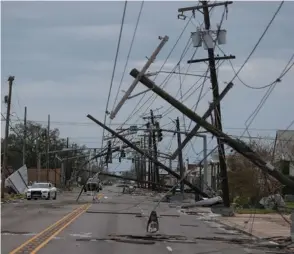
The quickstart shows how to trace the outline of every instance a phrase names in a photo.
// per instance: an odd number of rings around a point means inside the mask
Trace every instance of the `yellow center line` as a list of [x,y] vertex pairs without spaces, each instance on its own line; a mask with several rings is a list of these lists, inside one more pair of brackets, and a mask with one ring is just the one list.
[[44,241],[31,252],[31,254],[35,254],[42,248],[51,240],[61,232],[74,221],[88,209],[91,205],[90,203],[89,205],[88,205],[80,212],[64,225],[58,230],[54,233],[47,239]]
[[[56,228],[59,226],[65,221],[72,216],[74,215],[76,216],[72,217],[75,219],[89,208],[91,204],[89,205],[83,205],[77,208],[73,211],[68,214],[56,222],[39,233],[22,244],[18,247],[9,253],[11,254],[15,254],[17,253],[39,238],[40,238],[45,234],[56,227]],[[73,219],[70,219],[70,222],[73,222]],[[66,228],[63,226],[61,226],[61,228]],[[67,222],[66,225],[69,225]],[[51,233],[55,234],[54,232]],[[50,239],[51,240],[54,236]],[[76,213],[78,215],[75,215]],[[42,241],[41,245],[43,243]]]

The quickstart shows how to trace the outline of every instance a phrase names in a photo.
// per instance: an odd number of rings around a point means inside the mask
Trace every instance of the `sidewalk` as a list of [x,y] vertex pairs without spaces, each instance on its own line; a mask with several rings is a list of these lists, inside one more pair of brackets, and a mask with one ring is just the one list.
[[257,237],[262,238],[287,237],[290,237],[290,224],[287,222],[290,222],[290,215],[284,215],[284,220],[281,215],[277,214],[237,214],[233,217],[216,217],[216,220],[223,224],[227,225],[227,226],[236,228]]
[[196,207],[188,210],[191,212],[197,214],[206,219],[214,221],[226,226],[236,229],[259,238],[287,238],[291,236],[290,229],[291,215],[283,215],[283,217],[279,214],[236,214],[232,217],[224,217],[218,214],[212,213],[210,208],[206,207]]

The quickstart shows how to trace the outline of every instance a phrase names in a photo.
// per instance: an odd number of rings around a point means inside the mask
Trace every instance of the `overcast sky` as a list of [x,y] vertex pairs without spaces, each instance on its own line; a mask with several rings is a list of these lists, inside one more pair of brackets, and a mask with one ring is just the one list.
[[[12,99],[12,120],[23,119],[24,105],[28,107],[28,119],[46,124],[48,113],[51,117],[51,128],[60,128],[61,136],[70,138],[70,142],[76,142],[92,147],[99,147],[101,143],[102,129],[85,117],[89,114],[103,121],[123,11],[124,2],[40,2],[1,2],[1,35],[2,65],[1,72],[2,114],[6,111],[2,100],[8,89],[7,79],[10,74],[15,76]],[[191,6],[191,2],[153,2],[145,1],[134,43],[117,101],[121,98],[133,79],[128,73],[134,68],[140,69],[159,43],[158,36],[169,35],[169,40],[150,69],[152,71],[159,70],[189,19],[183,20],[177,19],[177,8]],[[249,86],[258,87],[267,85],[278,77],[294,52],[293,16],[294,10],[294,2],[286,1],[260,44],[239,75],[240,79]],[[272,17],[280,2],[234,2],[228,9],[228,14],[221,26],[227,30],[227,44],[220,46],[227,55],[231,54],[237,56],[232,62],[236,71],[242,65]],[[293,119],[294,67],[283,77],[282,82],[278,83],[250,127],[250,136],[275,136],[275,129],[285,129]],[[226,132],[235,135],[242,134],[247,119],[268,89],[251,89],[244,86],[239,79],[235,79],[233,88],[226,97],[222,105],[223,123]],[[122,75],[139,11],[142,2],[128,2],[124,27],[113,87],[108,110],[112,110]],[[178,62],[190,35],[203,20],[203,15],[197,11],[195,19],[190,22],[163,69],[171,71]],[[163,114],[169,106],[167,102],[157,98],[148,101],[127,123],[144,124],[140,116],[152,109],[158,114]],[[140,96],[127,102],[112,122],[113,129],[125,121],[137,104],[142,105],[153,92],[149,92],[144,98]],[[187,75],[181,87],[185,105],[192,107],[198,99],[200,88],[192,94],[195,89],[188,91],[199,78]],[[184,125],[180,111],[174,110],[159,121],[169,129],[175,128],[172,120],[179,116],[183,130],[195,126],[187,119]],[[231,80],[234,73],[228,60],[219,67],[219,85],[221,90],[225,87],[225,83]],[[173,75],[163,89],[181,100],[179,75]],[[208,80],[203,87],[203,97],[196,111],[201,116],[207,108],[212,96]],[[196,154],[202,150],[201,140],[196,139],[192,142],[194,151],[189,144],[185,150],[184,156],[192,161],[200,157]],[[224,8],[218,7],[211,12],[211,23],[214,30],[220,21]],[[196,63],[190,66],[189,73],[204,75],[207,65]],[[191,59],[195,48],[190,47],[180,65],[182,72],[188,67],[187,60]],[[173,135],[168,135],[160,145],[160,150],[167,152]],[[194,58],[205,58],[208,54],[203,48],[199,48]],[[167,75],[161,73],[154,81],[161,85]],[[134,94],[146,88],[140,83],[135,90]],[[177,140],[173,138],[171,149],[174,150]],[[213,140],[209,145],[210,149],[215,145]],[[216,50],[216,54],[224,54]]]

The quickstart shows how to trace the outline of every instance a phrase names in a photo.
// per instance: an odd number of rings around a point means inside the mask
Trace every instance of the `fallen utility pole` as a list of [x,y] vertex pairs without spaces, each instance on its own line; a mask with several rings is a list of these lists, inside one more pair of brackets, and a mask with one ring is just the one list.
[[[84,166],[90,162],[91,161],[96,159],[100,157],[106,156],[108,154],[107,149],[107,148],[103,150],[98,154],[94,156],[86,162],[85,162],[83,166]],[[126,145],[122,146],[118,146],[113,148],[112,149],[111,153],[114,153],[120,151],[122,149],[128,148],[128,146]]]
[[[169,189],[173,187],[175,186],[169,185],[163,185],[159,183],[151,182],[153,181],[137,180],[139,179],[123,176],[117,175],[105,172],[99,172],[99,175],[109,176],[110,177],[126,180],[142,183],[151,184],[155,185]],[[192,189],[185,189],[184,192],[189,193],[193,192],[190,190]],[[86,169],[88,170],[83,170],[83,172],[90,172],[90,170]]]
[[[202,117],[203,120],[206,120],[212,113],[215,108],[225,96],[228,92],[233,86],[233,83],[230,82],[224,89],[220,95],[217,99],[218,100],[213,101],[213,103],[211,103],[208,109],[204,114]],[[202,127],[198,124],[196,124],[194,128],[188,133],[185,139],[182,143],[180,147],[176,149],[176,151],[171,155],[171,159],[175,159],[178,154],[180,150],[182,150],[195,135],[197,136],[197,134],[198,130]]]
[[[117,138],[121,140],[127,145],[134,150],[148,158],[155,164],[159,167],[163,169],[173,176],[179,180],[181,180],[180,176],[175,172],[171,170],[171,169],[160,162],[155,160],[151,155],[146,153],[140,149],[135,145],[123,137],[122,137],[113,130],[102,123],[96,119],[92,116],[88,114],[87,117],[109,132],[114,135],[118,137]],[[204,197],[210,197],[205,193],[203,192],[195,186],[185,179],[182,181],[189,187]]]
[[[70,179],[67,179],[68,174],[69,174],[67,170],[68,170],[68,161],[71,160],[81,158],[85,158],[89,156],[88,154],[86,155],[81,155],[72,157],[60,158],[56,153],[55,158],[58,159],[61,163],[61,171],[60,175],[62,179],[61,180],[63,186],[66,186],[66,181]],[[66,168],[64,164],[64,163],[66,160]]]
[[[109,153],[108,148],[106,148],[101,151],[101,152],[90,159],[84,163],[79,167],[82,168],[78,171],[76,175],[77,177],[79,176],[81,172],[89,172],[89,170],[87,170],[81,169],[86,165],[91,161],[97,158],[107,155]],[[77,203],[79,199],[88,181],[90,177],[90,174],[87,178],[87,179],[83,185],[78,196],[76,200]],[[122,147],[117,147],[111,151],[113,152],[111,153],[118,151],[122,148],[125,148],[129,146],[124,146]],[[97,173],[100,174],[100,172]]]
[[[240,140],[234,139],[224,133],[216,128],[190,109],[167,93],[163,90],[147,77],[144,76],[140,78],[140,82],[150,89],[160,97],[168,102],[182,113],[205,129],[212,134],[218,138],[219,138],[226,144],[248,159],[263,171],[267,173],[276,179],[281,183],[294,189],[294,182],[288,177],[284,175],[278,170],[269,162],[264,161],[263,159],[246,144]],[[130,74],[132,77],[136,78],[140,72],[134,68]]]
[[4,196],[5,184],[7,168],[8,166],[8,139],[9,135],[10,119],[11,102],[12,92],[12,87],[14,79],[14,76],[9,76],[8,80],[9,90],[7,104],[6,122],[5,129],[5,135],[4,144],[2,172],[1,187],[1,197],[3,200]]
[[147,70],[154,61],[156,58],[156,57],[167,41],[168,41],[169,37],[167,36],[162,37],[164,38],[159,37],[159,38],[161,41],[160,43],[151,56],[146,63],[142,69],[140,73],[140,76],[137,79],[135,79],[129,88],[125,93],[123,97],[116,107],[111,113],[110,115],[110,119],[114,119],[120,109],[123,105],[128,99],[132,92],[135,88],[138,83],[139,79],[139,78],[142,74],[143,76]]
[[[180,172],[180,174],[181,180],[184,176],[184,168],[183,161],[182,150],[179,150],[178,157],[178,161]],[[177,136],[178,146],[182,145],[181,144],[181,133],[179,133],[180,129],[180,124],[179,119],[177,116],[176,122]],[[183,182],[180,183],[180,188],[182,194],[184,191],[184,186]]]
[[117,175],[104,172],[100,172],[99,176],[100,175],[108,176],[110,177],[126,180],[142,183],[147,184],[151,184],[156,185],[162,187],[169,188],[172,186],[166,185],[162,185],[159,183],[142,180],[139,180],[135,178],[128,177],[122,176]]
[[[78,174],[82,171],[86,171],[82,169],[82,168],[92,161],[96,159],[107,155],[108,153],[107,148],[106,148],[104,149],[99,153],[95,155],[90,159],[88,160],[80,166],[81,169],[79,170],[77,174]],[[112,153],[119,151],[122,149],[124,149],[128,147],[129,146],[125,145],[121,147],[120,146],[112,148]]]

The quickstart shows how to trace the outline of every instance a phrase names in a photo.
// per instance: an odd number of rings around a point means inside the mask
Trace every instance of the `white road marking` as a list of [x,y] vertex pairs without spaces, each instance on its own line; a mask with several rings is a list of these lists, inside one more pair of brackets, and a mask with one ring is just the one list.
[[38,234],[36,233],[26,233],[22,234],[16,233],[4,233],[6,232],[0,234],[4,236],[6,235],[7,236],[34,236]]
[[170,246],[166,246],[167,250],[170,252],[172,252],[172,248]]
[[90,232],[86,233],[69,234],[71,235],[69,236],[76,237],[81,237],[79,238],[87,237],[91,237],[92,235],[92,233]]

